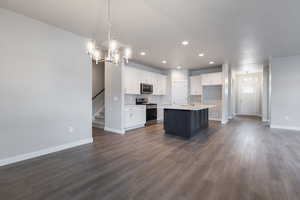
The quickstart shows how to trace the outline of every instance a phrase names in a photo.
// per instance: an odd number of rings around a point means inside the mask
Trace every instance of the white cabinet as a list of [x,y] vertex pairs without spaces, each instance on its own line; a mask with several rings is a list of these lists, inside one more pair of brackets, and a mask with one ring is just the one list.
[[154,81],[153,86],[154,92],[153,90],[153,95],[166,95],[167,91],[167,77],[165,75],[159,74],[155,74],[155,75],[153,79]]
[[124,79],[125,79],[124,84],[125,84],[124,88],[126,94],[140,94],[140,85],[141,83],[152,84],[153,86],[153,95],[166,95],[167,91],[167,76],[158,73],[150,72],[131,67],[126,66],[124,74],[125,74]]
[[159,121],[163,121],[164,119],[164,107],[162,106],[158,106],[157,109],[157,120]]
[[125,93],[128,94],[140,94],[140,84],[141,70],[140,70],[133,68],[129,67],[125,67],[125,77],[124,75],[125,82],[124,80],[125,88]]
[[129,105],[125,106],[125,129],[128,130],[144,126],[146,122],[146,106],[144,105]]
[[202,95],[202,76],[200,75],[196,76],[191,76],[190,79],[190,95]]
[[222,73],[220,72],[217,73],[210,73],[201,75],[201,77],[202,81],[201,79],[202,86],[217,85],[222,85]]

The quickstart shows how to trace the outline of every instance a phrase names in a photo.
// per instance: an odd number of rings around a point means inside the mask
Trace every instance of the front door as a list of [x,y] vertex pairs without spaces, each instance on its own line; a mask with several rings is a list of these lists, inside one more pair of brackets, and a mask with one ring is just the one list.
[[238,110],[237,108],[238,112],[237,114],[244,115],[251,115],[256,116],[260,115],[260,87],[261,85],[259,76],[258,72],[254,74],[250,74],[240,75],[238,77]]

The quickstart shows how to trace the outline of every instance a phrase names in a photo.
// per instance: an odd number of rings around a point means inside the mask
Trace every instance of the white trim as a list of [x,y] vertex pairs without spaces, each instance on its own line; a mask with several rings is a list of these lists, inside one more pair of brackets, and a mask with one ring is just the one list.
[[125,130],[127,131],[139,128],[145,127],[145,123],[143,124],[141,124],[130,127],[126,127]]
[[224,125],[228,123],[228,120],[224,121],[220,122]]
[[8,165],[14,163],[29,159],[35,158],[41,156],[52,153],[60,151],[71,148],[82,145],[87,144],[93,143],[93,138],[87,138],[89,139],[85,139],[74,142],[69,143],[53,147],[48,148],[33,152],[15,156],[8,158],[0,160],[0,166]]
[[273,129],[280,129],[291,130],[300,131],[300,127],[287,126],[275,125],[273,125],[269,126]]
[[270,120],[266,118],[264,118],[263,117],[262,122],[270,122]]
[[236,113],[237,116],[248,116],[252,117],[250,116],[258,117],[262,117],[262,115],[258,114],[246,114]]
[[223,121],[221,119],[215,118],[209,118],[209,121]]
[[117,129],[106,127],[104,127],[105,132],[106,131],[115,133],[124,135],[125,133],[125,131],[121,129]]

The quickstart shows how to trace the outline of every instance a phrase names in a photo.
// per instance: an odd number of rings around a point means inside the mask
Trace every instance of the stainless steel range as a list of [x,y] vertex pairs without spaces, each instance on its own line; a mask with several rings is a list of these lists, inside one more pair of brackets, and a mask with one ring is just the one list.
[[136,98],[136,104],[139,105],[146,105],[146,125],[150,125],[156,123],[157,123],[157,104],[152,103],[148,103],[148,98]]

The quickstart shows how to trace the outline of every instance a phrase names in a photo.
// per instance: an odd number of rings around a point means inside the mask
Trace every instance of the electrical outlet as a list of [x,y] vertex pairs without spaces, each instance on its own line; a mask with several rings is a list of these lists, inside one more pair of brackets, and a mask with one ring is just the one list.
[[68,129],[69,133],[73,133],[74,129],[74,128],[70,126],[69,128],[68,126]]

